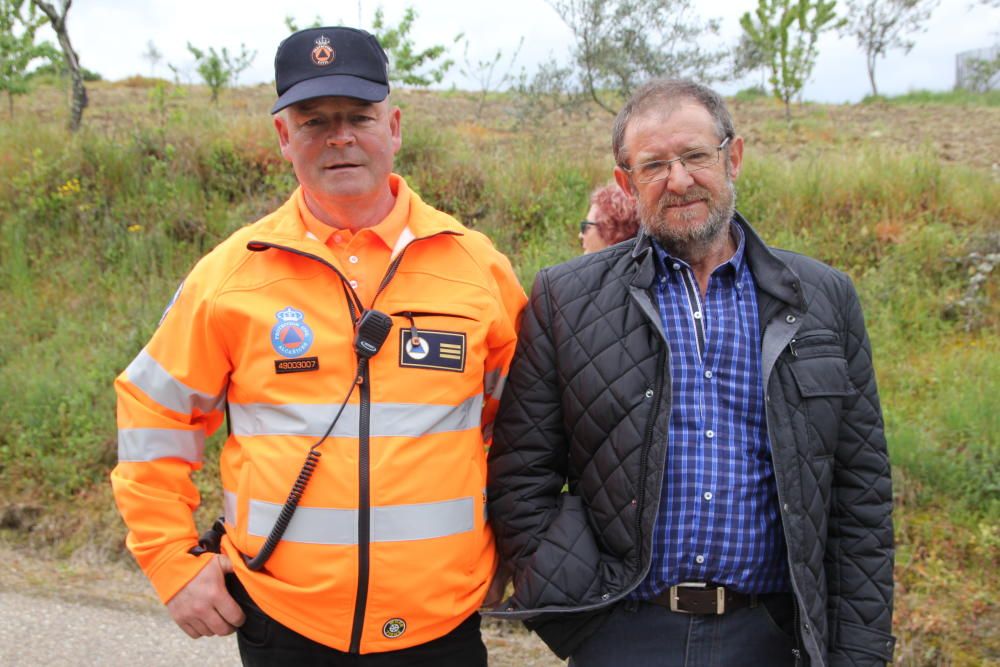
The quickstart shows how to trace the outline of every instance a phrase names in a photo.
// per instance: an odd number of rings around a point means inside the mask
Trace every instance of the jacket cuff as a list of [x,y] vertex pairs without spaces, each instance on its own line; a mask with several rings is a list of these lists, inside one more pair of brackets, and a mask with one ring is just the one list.
[[170,600],[196,576],[205,567],[210,563],[215,553],[205,553],[199,556],[195,556],[185,551],[168,560],[154,571],[146,573],[161,601],[165,604]]

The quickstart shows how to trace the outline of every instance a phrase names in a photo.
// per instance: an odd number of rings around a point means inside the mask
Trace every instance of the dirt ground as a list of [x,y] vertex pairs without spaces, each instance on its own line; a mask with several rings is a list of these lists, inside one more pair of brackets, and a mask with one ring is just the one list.
[[[19,623],[8,624],[0,634],[0,663],[26,665],[137,664],[128,657],[143,655],[154,661],[139,664],[191,665],[199,655],[216,665],[222,656],[238,664],[233,643],[207,639],[191,642],[173,625],[149,584],[137,569],[121,563],[92,563],[79,558],[72,560],[53,560],[0,544],[0,607],[19,619]],[[556,667],[566,664],[551,653],[540,640],[517,624],[485,619],[482,633],[489,653],[489,667]],[[34,636],[40,624],[68,628],[59,621],[62,616],[75,618],[76,635],[91,633],[92,637],[66,637],[45,647],[37,647],[38,655],[32,656]],[[107,656],[89,655],[84,659],[72,654],[81,646],[89,646],[89,650],[108,651]],[[122,626],[141,619],[142,633],[123,633]],[[40,620],[26,619],[25,615],[37,615]]]

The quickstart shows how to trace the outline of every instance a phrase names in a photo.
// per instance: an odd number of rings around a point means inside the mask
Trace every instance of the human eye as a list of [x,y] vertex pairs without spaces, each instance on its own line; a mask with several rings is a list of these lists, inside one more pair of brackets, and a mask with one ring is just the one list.
[[638,176],[645,178],[657,175],[666,169],[669,169],[669,161],[659,160],[638,164],[635,170]]
[[694,166],[709,166],[715,159],[715,152],[707,147],[700,147],[684,153],[681,157],[684,163]]

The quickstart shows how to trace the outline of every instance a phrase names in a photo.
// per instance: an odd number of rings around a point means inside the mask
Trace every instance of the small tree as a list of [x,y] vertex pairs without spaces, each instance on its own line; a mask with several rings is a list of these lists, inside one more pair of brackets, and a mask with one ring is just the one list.
[[[248,52],[244,44],[241,44],[239,55],[231,56],[225,46],[219,51],[210,46],[207,50],[199,49],[188,42],[187,47],[196,60],[196,70],[204,82],[210,89],[212,102],[217,103],[219,94],[221,90],[237,83],[239,74],[250,66],[256,56],[256,51]],[[173,72],[177,73],[177,67],[172,67]]]
[[460,68],[461,75],[474,79],[479,87],[479,97],[476,114],[476,119],[480,119],[488,94],[514,82],[515,75],[511,71],[524,43],[524,39],[522,35],[504,70],[498,73],[497,68],[503,58],[503,50],[498,48],[495,55],[490,58],[474,61],[470,59],[468,51],[470,41],[466,40],[463,55],[464,66]]
[[28,70],[38,60],[52,60],[58,58],[58,51],[48,42],[36,42],[36,32],[47,21],[46,17],[38,15],[33,4],[28,5],[27,14],[24,14],[24,0],[0,0],[0,91],[5,91],[8,97],[10,118],[14,117],[14,97],[28,92]]
[[841,27],[844,21],[836,21],[835,0],[758,0],[758,8],[752,15],[749,11],[740,18],[740,23],[749,40],[765,54],[771,73],[769,81],[774,95],[784,103],[786,121],[791,119],[791,100],[800,93],[811,74],[818,54],[817,42],[821,32]]
[[142,55],[142,58],[150,62],[151,69],[150,70],[150,76],[154,77],[157,64],[162,60],[163,56],[162,52],[158,50],[155,44],[152,40],[148,40],[146,50]]
[[992,56],[970,58],[965,62],[966,72],[964,87],[972,92],[985,93],[996,88],[996,81],[1000,76],[1000,46],[992,48]]
[[[393,84],[420,87],[425,87],[442,81],[444,76],[454,63],[451,59],[445,58],[447,48],[442,45],[435,45],[421,50],[416,47],[410,35],[413,25],[418,15],[413,7],[409,6],[405,9],[403,17],[399,24],[394,27],[387,24],[381,7],[376,9],[372,25],[372,30],[389,57],[390,64],[389,71],[390,79]],[[460,34],[455,41],[461,38]]]
[[71,112],[69,126],[72,132],[77,131],[81,125],[83,113],[88,104],[88,98],[84,81],[84,74],[79,62],[79,57],[73,48],[70,40],[66,23],[72,0],[62,0],[62,13],[58,12],[52,4],[43,0],[32,0],[33,4],[39,8],[48,18],[60,44],[66,64],[72,80],[72,93]]
[[718,36],[719,20],[700,21],[689,17],[693,4],[690,0],[547,0],[570,29],[574,35],[573,65],[583,92],[599,106],[612,114],[617,113],[622,100],[647,79],[658,76],[689,77],[704,81],[719,80],[722,76],[717,67],[726,60],[724,49],[705,49],[700,44],[711,43]]
[[[447,72],[455,63],[449,59],[442,60],[448,49],[442,45],[436,45],[422,50],[418,50],[409,34],[418,15],[411,5],[405,9],[403,17],[398,26],[392,26],[387,23],[383,9],[378,7],[373,18],[371,31],[377,38],[389,57],[389,75],[391,84],[422,87],[441,82]],[[284,22],[290,33],[305,28],[318,28],[324,26],[321,17],[316,15],[310,25],[301,27],[292,16],[285,16]],[[358,12],[358,20],[361,24],[361,6],[359,1]],[[453,39],[456,43],[462,38],[461,34]]]
[[761,88],[765,88],[769,63],[767,55],[760,45],[756,43],[744,31],[741,35],[733,53],[733,78],[739,79],[759,70],[761,74]]
[[284,19],[285,24],[291,34],[292,33],[297,32],[302,29],[323,27],[322,20],[317,14],[310,25],[300,27],[294,18],[287,14]]
[[853,37],[865,53],[867,70],[873,96],[879,96],[875,78],[875,66],[878,58],[884,58],[889,50],[900,49],[907,53],[913,48],[915,42],[904,38],[908,34],[925,29],[924,25],[937,5],[939,0],[848,0],[848,20],[842,30],[843,34]]

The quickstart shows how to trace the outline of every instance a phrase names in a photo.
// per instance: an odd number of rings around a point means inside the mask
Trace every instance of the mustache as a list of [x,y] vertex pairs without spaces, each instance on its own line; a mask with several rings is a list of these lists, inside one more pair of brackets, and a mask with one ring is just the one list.
[[662,211],[669,207],[680,206],[699,201],[711,201],[712,197],[710,192],[706,188],[699,186],[693,186],[682,196],[666,194],[659,200],[657,208]]

